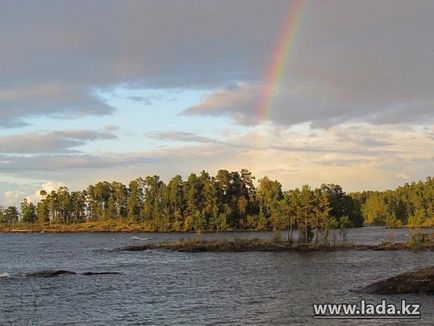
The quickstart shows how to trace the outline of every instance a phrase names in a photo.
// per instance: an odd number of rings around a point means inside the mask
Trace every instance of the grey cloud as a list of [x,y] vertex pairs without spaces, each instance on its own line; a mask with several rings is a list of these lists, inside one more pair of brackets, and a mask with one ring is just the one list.
[[364,159],[353,159],[347,158],[349,159],[335,159],[323,161],[317,161],[316,164],[330,166],[338,166],[343,167],[356,165],[365,164],[370,162],[370,160]]
[[152,102],[151,102],[150,98],[145,97],[141,96],[131,96],[127,98],[133,101],[140,102],[148,106],[151,105]]
[[313,128],[328,128],[346,122],[367,122],[373,124],[396,124],[409,123],[422,124],[426,123],[431,124],[434,120],[434,112],[433,107],[434,97],[410,103],[392,103],[388,102],[368,103],[330,98],[309,95],[309,91],[314,95],[322,86],[314,86],[290,85],[287,89],[281,88],[278,93],[274,95],[272,101],[273,105],[271,109],[266,108],[264,116],[263,108],[259,106],[262,100],[261,95],[263,91],[261,87],[255,84],[251,85],[243,84],[236,88],[218,90],[210,95],[202,102],[184,110],[182,114],[187,115],[220,116],[229,117],[241,125],[252,126],[268,120],[277,126],[288,126],[309,122]]
[[227,116],[231,118],[236,122],[240,124],[249,126],[258,124],[266,120],[272,121],[275,125],[282,126],[286,126],[306,122],[311,122],[313,126],[328,127],[345,121],[354,116],[354,112],[346,111],[344,106],[340,104],[336,107],[334,112],[322,102],[301,93],[298,86],[293,90],[282,88],[274,96],[272,101],[273,105],[273,109],[260,107],[263,100],[262,95],[264,92],[261,86],[256,84],[250,85],[245,83],[241,83],[236,87],[230,87],[219,90],[211,94],[200,103],[184,110],[181,114],[189,115]]
[[245,84],[240,84],[235,87],[231,86],[225,88],[217,91],[209,95],[203,102],[186,109],[180,114],[188,115],[227,116],[233,118],[237,123],[245,125],[253,125],[259,123],[259,110],[258,105],[261,99],[261,87]]
[[382,146],[386,146],[393,145],[394,143],[389,141],[373,138],[369,137],[365,137],[357,141],[358,144],[371,147]]
[[390,132],[380,131],[376,131],[375,127],[371,128],[366,128],[362,129],[349,127],[339,131],[335,130],[334,132],[336,135],[338,141],[343,143],[348,142],[370,148],[390,146],[396,144],[392,140],[393,136]]
[[[377,151],[372,149],[356,148],[350,148],[340,149],[333,146],[316,146],[308,145],[304,146],[278,145],[279,144],[271,145],[260,145],[252,143],[248,138],[241,141],[228,140],[224,141],[201,136],[194,133],[177,131],[168,131],[164,132],[154,132],[146,133],[145,136],[152,139],[173,141],[190,143],[189,142],[212,145],[221,145],[223,148],[242,151],[251,150],[259,151],[264,150],[272,150],[288,152],[320,153],[339,153],[362,154],[373,154],[371,155],[383,154],[388,151],[383,150]],[[370,142],[375,140],[369,139]]]
[[158,87],[206,88],[218,86],[233,80],[255,80],[261,77],[263,69],[262,63],[266,61],[288,4],[283,0],[267,3],[260,1],[223,0],[218,2],[190,0],[180,1],[135,0],[115,1],[49,1],[38,0],[23,4],[15,1],[2,1],[0,5],[0,19],[1,69],[0,92],[0,119],[2,127],[24,124],[26,118],[41,115],[77,116],[85,114],[109,114],[114,110],[93,96],[92,90],[96,88],[110,88],[117,85],[132,87]]
[[[0,79],[0,125],[4,127],[24,125],[29,117],[38,116],[78,117],[84,115],[111,114],[113,109],[96,97],[92,90],[122,85],[126,87],[217,89],[238,80],[252,86],[218,91],[203,102],[187,110],[188,114],[223,115],[230,116],[239,124],[252,125],[259,123],[257,108],[261,94],[260,86],[269,68],[276,42],[287,14],[288,1],[236,0],[206,1],[191,0],[175,1],[160,0],[56,1],[35,0],[30,2],[0,1],[1,74]],[[273,110],[264,118],[278,125],[286,126],[309,121],[313,126],[325,128],[348,121],[366,121],[374,124],[405,123],[423,123],[433,120],[434,44],[431,39],[434,32],[433,2],[427,0],[409,1],[405,0],[331,1],[308,1],[296,42],[287,59],[287,68],[279,82],[279,95],[274,98]]]
[[220,143],[220,141],[211,138],[200,136],[194,133],[177,131],[168,131],[166,132],[154,132],[146,133],[145,136],[152,139],[160,140],[164,140],[184,142],[210,143]]
[[95,96],[90,91],[86,85],[72,85],[67,81],[63,81],[55,83],[43,85],[39,84],[21,85],[17,85],[16,88],[6,88],[0,89],[0,126],[5,127],[13,127],[26,125],[25,118],[40,116],[49,116],[59,118],[75,118],[92,115],[104,115],[111,114],[115,109],[103,103]]
[[422,180],[428,176],[433,175],[434,157],[430,157],[413,157],[412,158],[402,157],[399,158],[399,164],[396,164],[396,160],[392,159],[387,160],[378,163],[378,167],[385,171],[389,172],[393,172],[397,175],[401,175],[401,179],[404,171],[406,176],[410,176],[410,179],[415,180],[419,179]]
[[126,167],[133,165],[151,163],[160,160],[159,158],[136,154],[131,156],[125,155],[116,155],[68,154],[43,154],[39,155],[26,156],[16,155],[0,155],[0,170],[4,173],[15,174],[19,175],[28,174],[33,176],[33,172],[39,172],[45,174],[50,173],[70,170],[97,169],[112,168],[121,166]]
[[0,137],[0,153],[12,153],[29,154],[44,153],[73,152],[72,148],[84,145],[90,141],[115,139],[116,135],[108,131],[102,131],[102,132],[87,130],[63,130],[61,131],[53,131],[42,133],[30,133]]
[[[411,123],[418,124],[431,123],[434,119],[434,96],[432,92],[434,85],[434,43],[429,39],[434,30],[434,22],[431,16],[434,5],[431,1],[371,1],[367,2],[353,1],[329,1],[325,2],[313,1],[308,5],[297,40],[288,58],[287,68],[277,86],[278,93],[273,98],[273,108],[263,119],[270,121],[277,125],[287,126],[306,122],[317,128],[326,128],[349,121],[362,121],[374,124],[388,124]],[[262,88],[253,82],[251,88],[229,89],[217,91],[199,104],[187,109],[185,113],[190,114],[220,116],[229,116],[238,123],[246,125],[254,125],[262,121],[257,118]]]

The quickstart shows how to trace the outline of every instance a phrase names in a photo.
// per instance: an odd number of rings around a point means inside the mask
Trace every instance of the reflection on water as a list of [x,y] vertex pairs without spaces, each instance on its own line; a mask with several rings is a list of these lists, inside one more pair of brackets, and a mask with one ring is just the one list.
[[[416,253],[404,251],[359,251],[298,253],[280,252],[214,253],[181,253],[162,251],[132,252],[113,252],[106,250],[144,241],[136,238],[150,238],[154,241],[194,237],[194,234],[149,234],[104,233],[100,234],[0,234],[0,273],[8,273],[10,278],[0,278],[0,324],[24,325],[29,321],[39,325],[78,324],[82,325],[199,324],[227,323],[234,324],[321,324],[311,319],[313,303],[357,303],[362,297],[376,304],[382,297],[354,293],[350,290],[398,273],[429,265],[434,265],[434,254],[430,252]],[[348,236],[349,241],[360,243],[376,243],[389,240],[390,231],[383,228],[350,229]],[[66,275],[53,278],[20,278],[21,274],[45,269],[65,269],[77,272],[90,271],[114,271],[123,273],[119,275]],[[434,324],[434,300],[433,296],[405,295],[408,301],[422,303],[423,320],[414,324]],[[270,238],[270,233],[245,233],[204,234],[203,238],[244,238],[249,237]],[[407,230],[394,230],[394,241],[404,241]],[[388,296],[388,301],[399,302],[402,296]],[[363,325],[378,325],[379,321],[364,321]],[[360,321],[345,321],[345,325],[351,324],[360,325]]]

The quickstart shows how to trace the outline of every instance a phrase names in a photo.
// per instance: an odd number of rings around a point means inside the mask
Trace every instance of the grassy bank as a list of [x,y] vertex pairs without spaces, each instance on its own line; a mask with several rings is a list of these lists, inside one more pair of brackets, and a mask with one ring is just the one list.
[[[214,240],[190,239],[185,240],[171,241],[128,246],[118,249],[124,251],[167,250],[183,252],[237,252],[260,251],[271,251],[275,252],[284,251],[329,251],[352,250],[374,250],[378,251],[385,250],[414,250],[410,243],[402,242],[387,242],[377,245],[360,245],[349,243],[342,243],[333,245],[329,244],[309,244],[291,243],[284,241],[279,241],[255,239]],[[425,243],[417,248],[417,250],[430,251],[434,251],[434,242],[429,242]]]
[[[72,224],[49,224],[27,223],[22,223],[22,222],[11,225],[0,225],[0,233],[38,233],[42,232],[51,233],[69,233],[92,232],[170,232],[174,232],[197,233],[193,231],[187,231],[180,229],[172,229],[158,228],[157,226],[150,223],[137,223],[119,220],[110,220],[106,221],[87,222]],[[228,228],[222,232],[256,232],[267,231],[269,230],[230,229]],[[212,233],[216,231],[203,231],[203,233]]]
[[[31,232],[38,233],[42,232],[53,233],[68,233],[91,232],[194,232],[175,229],[159,229],[157,226],[150,223],[143,223],[131,222],[123,220],[108,220],[106,221],[99,221],[70,224],[63,223],[53,224],[26,223],[20,222],[10,225],[0,224],[0,232],[33,233]],[[268,230],[231,229],[227,229],[224,231],[235,232],[243,232],[266,231]],[[412,231],[417,230],[418,229],[401,226],[402,227],[392,228],[389,229],[407,228]],[[424,228],[417,228],[420,230]]]
[[84,232],[147,232],[154,231],[146,225],[119,221],[99,221],[97,222],[88,222],[76,224],[44,224],[44,225],[33,223],[18,223],[14,225],[0,225],[0,232],[13,232],[22,233],[41,232],[64,233],[69,232],[73,233]]

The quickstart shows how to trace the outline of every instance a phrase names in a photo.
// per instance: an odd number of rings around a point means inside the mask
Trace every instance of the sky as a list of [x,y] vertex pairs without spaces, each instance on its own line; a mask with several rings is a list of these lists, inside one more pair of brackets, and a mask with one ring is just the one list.
[[178,0],[79,0],[73,1],[51,0],[16,1],[2,0],[0,4],[0,205],[16,205],[24,198],[36,201],[40,189],[53,190],[62,185],[78,191],[100,180],[129,182],[137,177],[156,174],[166,181],[178,174],[186,178],[190,172],[250,169],[256,177],[268,176],[281,182],[285,190],[307,184],[315,186],[325,183],[339,183],[346,191],[383,190],[434,175],[434,32],[434,1],[382,0],[293,0]]

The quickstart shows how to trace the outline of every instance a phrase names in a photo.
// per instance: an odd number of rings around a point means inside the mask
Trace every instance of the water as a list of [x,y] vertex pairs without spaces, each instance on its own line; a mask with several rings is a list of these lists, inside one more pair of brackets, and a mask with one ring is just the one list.
[[[403,298],[410,302],[422,304],[422,321],[403,321],[402,325],[434,324],[434,296],[425,295],[383,296],[360,294],[349,291],[395,274],[434,264],[434,253],[428,252],[415,253],[404,251],[354,251],[297,253],[287,252],[207,253],[182,253],[163,251],[125,252],[113,252],[109,249],[142,242],[132,237],[150,238],[154,241],[195,236],[191,234],[142,234],[112,233],[46,234],[0,234],[0,273],[8,273],[10,277],[0,278],[0,325],[161,325],[210,325],[214,324],[247,325],[341,324],[333,321],[316,321],[312,319],[312,303],[358,303],[362,298],[377,304],[383,297],[392,302],[399,302]],[[365,228],[349,230],[348,240],[358,243],[376,243],[389,240],[405,240],[406,230],[394,230],[394,235],[384,228]],[[117,271],[122,275],[66,275],[53,278],[30,278],[19,275],[46,269],[65,269],[77,272],[92,271]],[[269,233],[227,233],[223,234],[204,234],[205,238],[229,238],[270,237]],[[346,321],[341,325],[373,325],[382,324],[397,325],[397,321]]]

